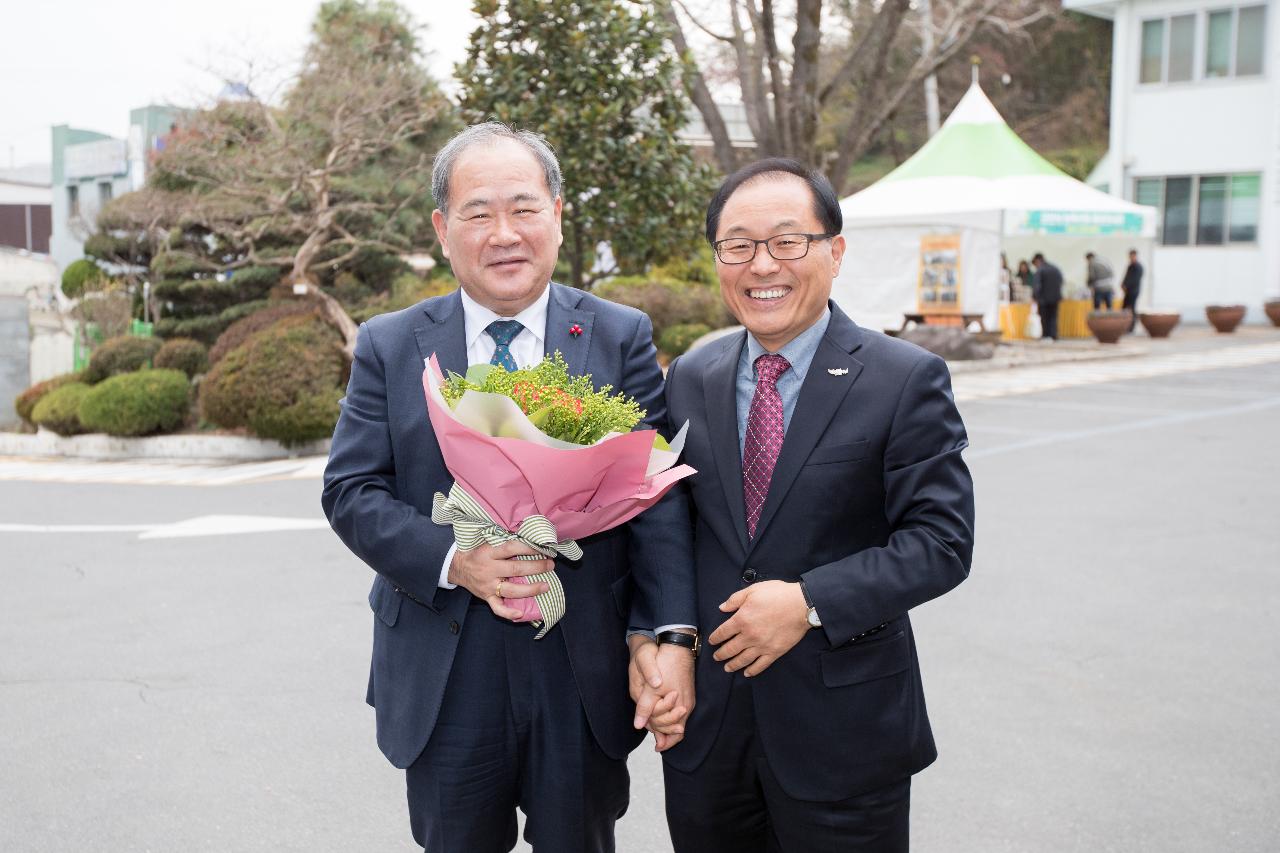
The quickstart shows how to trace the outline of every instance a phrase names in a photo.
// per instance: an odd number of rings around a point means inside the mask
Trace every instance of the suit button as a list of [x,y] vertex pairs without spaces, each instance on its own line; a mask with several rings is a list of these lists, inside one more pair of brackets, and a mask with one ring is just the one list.
[[758,576],[756,570],[752,568],[747,568],[742,574],[742,579],[744,582],[749,584],[755,582]]
[[452,634],[458,634],[460,629],[459,623],[455,620],[451,620],[449,624],[449,629]]

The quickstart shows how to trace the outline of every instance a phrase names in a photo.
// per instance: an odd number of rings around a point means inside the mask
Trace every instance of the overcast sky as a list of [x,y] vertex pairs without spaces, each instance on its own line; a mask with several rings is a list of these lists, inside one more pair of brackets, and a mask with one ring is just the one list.
[[[50,161],[50,126],[64,123],[125,138],[130,109],[153,103],[185,105],[207,103],[222,87],[218,73],[236,76],[251,63],[268,88],[298,66],[319,0],[220,0],[214,4],[145,0],[4,0],[0,14],[0,151],[0,168]],[[442,83],[452,76],[453,64],[463,59],[467,40],[475,24],[469,0],[401,0],[425,29],[419,34],[429,68]]]

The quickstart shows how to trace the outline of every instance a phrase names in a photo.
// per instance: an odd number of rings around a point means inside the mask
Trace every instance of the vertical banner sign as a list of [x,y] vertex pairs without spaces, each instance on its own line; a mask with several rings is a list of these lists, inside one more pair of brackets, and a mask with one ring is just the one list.
[[921,238],[920,251],[920,269],[917,298],[918,312],[924,314],[960,313],[961,308],[960,295],[960,251],[961,239],[959,234],[925,236]]

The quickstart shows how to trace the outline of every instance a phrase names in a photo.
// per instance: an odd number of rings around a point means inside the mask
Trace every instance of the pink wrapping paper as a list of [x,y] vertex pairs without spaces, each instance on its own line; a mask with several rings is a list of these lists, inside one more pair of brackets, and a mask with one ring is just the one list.
[[[422,375],[429,417],[450,475],[505,529],[514,532],[528,515],[543,514],[555,527],[560,540],[579,539],[619,526],[655,504],[680,480],[697,472],[687,465],[675,465],[648,475],[655,468],[654,431],[647,429],[605,438],[595,445],[574,447],[548,446],[520,438],[490,436],[460,421],[438,390],[444,379],[434,353]],[[522,622],[541,618],[534,598],[504,599],[504,603],[523,611]],[[528,422],[513,401],[509,401],[518,417]]]

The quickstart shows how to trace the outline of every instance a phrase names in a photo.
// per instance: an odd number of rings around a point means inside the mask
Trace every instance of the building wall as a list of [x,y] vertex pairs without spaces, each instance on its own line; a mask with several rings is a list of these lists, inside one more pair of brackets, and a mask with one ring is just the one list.
[[[1277,84],[1280,61],[1280,2],[1267,2],[1263,74],[1259,77],[1205,79],[1204,73],[1207,12],[1255,3],[1212,3],[1205,0],[1127,0],[1108,7],[1067,4],[1082,11],[1114,13],[1110,154],[1105,179],[1110,192],[1134,200],[1135,182],[1138,178],[1253,173],[1262,175],[1257,243],[1219,246],[1157,246],[1147,267],[1156,305],[1181,310],[1188,321],[1203,320],[1202,306],[1211,303],[1242,302],[1250,306],[1251,319],[1262,322],[1261,301],[1280,292],[1280,88]],[[1142,24],[1143,20],[1197,13],[1193,79],[1186,82],[1140,83]]]

